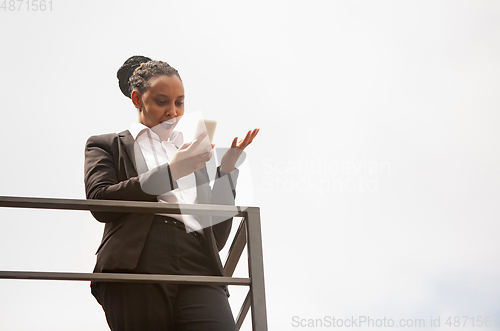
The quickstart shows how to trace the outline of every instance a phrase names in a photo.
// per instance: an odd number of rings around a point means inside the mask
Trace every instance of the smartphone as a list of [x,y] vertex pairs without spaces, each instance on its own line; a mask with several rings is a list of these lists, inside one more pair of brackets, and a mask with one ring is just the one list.
[[198,123],[195,133],[194,139],[198,138],[202,133],[207,132],[208,132],[208,134],[203,140],[197,149],[202,149],[208,146],[212,143],[214,135],[217,122],[213,120],[207,120],[201,119]]

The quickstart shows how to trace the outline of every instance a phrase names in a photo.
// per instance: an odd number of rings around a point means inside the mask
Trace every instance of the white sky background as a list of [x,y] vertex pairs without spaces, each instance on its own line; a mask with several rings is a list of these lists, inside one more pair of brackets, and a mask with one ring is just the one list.
[[[239,204],[261,207],[269,330],[296,330],[292,319],[320,319],[326,316],[420,319],[441,316],[441,327],[449,316],[500,316],[499,171],[500,1],[254,1],[244,4],[227,1],[52,1],[52,12],[0,11],[1,74],[0,87],[2,97],[0,195],[73,198],[84,198],[83,171],[85,141],[90,135],[122,131],[138,118],[134,107],[118,88],[116,71],[127,57],[138,54],[166,61],[178,69],[185,84],[187,113],[203,112],[205,117],[219,121],[214,141],[218,147],[228,147],[233,137],[257,127],[262,130],[248,150],[238,189]],[[0,209],[0,270],[92,271],[103,228],[88,212]],[[85,282],[22,281],[0,280],[0,330],[107,330],[104,315]],[[231,299],[236,314],[244,293],[233,286]]]

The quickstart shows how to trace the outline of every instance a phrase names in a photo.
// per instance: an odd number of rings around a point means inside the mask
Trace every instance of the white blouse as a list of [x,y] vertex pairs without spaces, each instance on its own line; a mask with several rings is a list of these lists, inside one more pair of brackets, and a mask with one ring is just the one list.
[[[173,131],[167,140],[162,141],[157,133],[143,124],[135,122],[131,124],[129,130],[140,147],[149,171],[150,170],[171,161],[178,149],[183,143],[183,137],[182,132],[177,131]],[[158,196],[158,202],[181,203],[191,204],[196,203],[197,195],[197,189],[195,175],[192,173],[177,180],[178,188]],[[176,214],[163,214],[176,219],[185,224],[188,232],[197,231],[203,234],[202,227],[192,215]]]

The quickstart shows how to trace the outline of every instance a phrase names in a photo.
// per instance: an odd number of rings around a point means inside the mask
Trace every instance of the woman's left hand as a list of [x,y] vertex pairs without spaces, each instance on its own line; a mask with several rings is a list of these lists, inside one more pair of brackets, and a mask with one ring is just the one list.
[[221,167],[220,169],[222,172],[229,173],[234,170],[237,161],[242,152],[253,140],[259,131],[261,129],[255,129],[247,132],[247,133],[243,140],[238,141],[238,137],[234,138],[230,149],[226,152],[222,158],[221,163]]

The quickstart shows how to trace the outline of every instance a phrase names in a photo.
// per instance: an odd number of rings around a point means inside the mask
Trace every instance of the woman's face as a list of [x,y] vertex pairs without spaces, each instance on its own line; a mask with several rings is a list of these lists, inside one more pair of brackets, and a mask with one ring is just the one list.
[[170,132],[184,113],[184,89],[181,80],[176,75],[170,76],[163,75],[161,76],[152,78],[148,85],[150,86],[141,96],[137,91],[133,91],[131,97],[134,104],[139,110],[139,122],[150,128],[152,128],[163,122],[168,121],[173,123],[163,126]]

